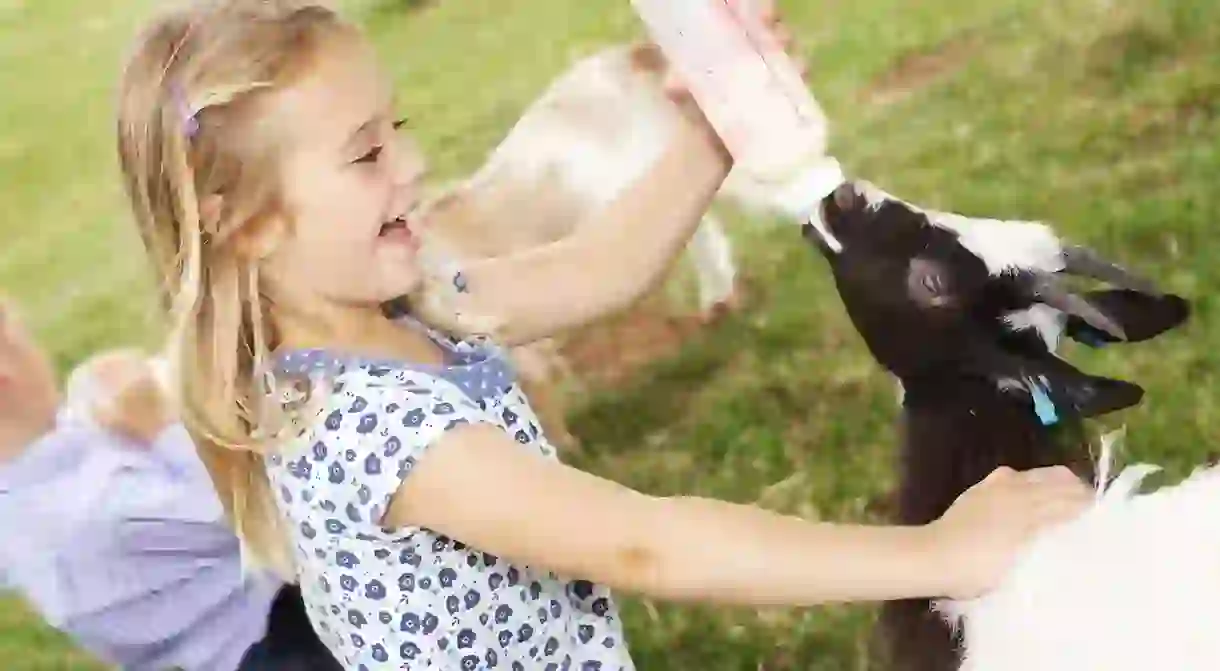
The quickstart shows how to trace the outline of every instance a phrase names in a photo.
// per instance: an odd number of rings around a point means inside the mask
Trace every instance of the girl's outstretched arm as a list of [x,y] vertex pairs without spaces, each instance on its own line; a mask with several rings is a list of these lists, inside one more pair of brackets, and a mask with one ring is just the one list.
[[576,327],[629,306],[661,278],[687,244],[731,168],[731,160],[717,137],[698,113],[693,111],[658,161],[604,209],[567,238],[513,255],[478,261],[464,270],[468,291],[460,308],[498,322],[497,339],[507,345],[521,344]]
[[943,519],[923,527],[897,527],[812,523],[745,505],[688,497],[654,498],[529,452],[491,425],[475,423],[441,432],[396,491],[384,521],[386,526],[422,526],[512,561],[662,599],[748,605],[807,605],[830,602],[945,596],[966,598],[991,588],[1025,540],[1041,525],[1062,519],[1082,509],[1090,499],[1088,490],[1065,469],[1044,469],[1018,474],[1003,468],[964,495]]

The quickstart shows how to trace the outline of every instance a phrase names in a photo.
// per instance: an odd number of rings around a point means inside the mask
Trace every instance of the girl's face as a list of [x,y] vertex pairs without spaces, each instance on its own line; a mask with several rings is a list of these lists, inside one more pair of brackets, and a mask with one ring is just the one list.
[[260,226],[254,238],[254,253],[262,257],[261,276],[272,283],[278,300],[300,306],[369,306],[413,292],[421,282],[417,209],[425,163],[417,147],[397,127],[391,85],[378,68],[370,45],[360,40],[347,39],[325,46],[305,74],[292,86],[277,93],[261,122],[279,127],[266,129],[281,135],[282,217],[272,219],[269,226]]

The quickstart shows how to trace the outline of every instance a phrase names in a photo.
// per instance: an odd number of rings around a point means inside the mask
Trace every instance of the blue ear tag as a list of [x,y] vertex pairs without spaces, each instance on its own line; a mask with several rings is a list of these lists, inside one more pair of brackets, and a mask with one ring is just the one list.
[[1045,381],[1045,377],[1040,377],[1039,381],[1032,381],[1029,386],[1033,400],[1035,412],[1044,426],[1049,426],[1057,423],[1058,418],[1055,406],[1044,387]]

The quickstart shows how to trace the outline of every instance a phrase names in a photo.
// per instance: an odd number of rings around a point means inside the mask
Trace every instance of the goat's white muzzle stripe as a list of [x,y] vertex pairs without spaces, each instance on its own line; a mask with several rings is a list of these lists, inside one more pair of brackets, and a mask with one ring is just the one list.
[[838,253],[842,251],[842,245],[827,227],[819,212],[815,212],[809,217],[808,221],[814,228],[833,252]]
[[845,180],[840,164],[834,158],[824,157],[800,174],[779,191],[776,200],[781,210],[800,220],[807,220],[835,253],[842,252],[842,245],[821,219],[819,203]]

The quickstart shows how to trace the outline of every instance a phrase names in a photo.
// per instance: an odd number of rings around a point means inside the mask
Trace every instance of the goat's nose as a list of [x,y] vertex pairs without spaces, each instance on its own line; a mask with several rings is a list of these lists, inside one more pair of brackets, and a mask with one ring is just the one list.
[[861,208],[867,204],[867,200],[854,181],[847,180],[836,187],[833,193],[833,201],[840,211],[852,211]]

